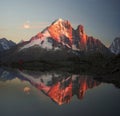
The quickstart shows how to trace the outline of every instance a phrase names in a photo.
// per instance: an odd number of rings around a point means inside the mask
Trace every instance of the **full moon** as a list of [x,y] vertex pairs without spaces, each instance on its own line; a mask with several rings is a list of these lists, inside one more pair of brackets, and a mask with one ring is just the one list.
[[30,27],[30,21],[28,20],[24,23],[23,28],[25,29],[29,29]]
[[30,27],[30,25],[28,24],[24,24],[24,26],[22,26],[26,29],[29,29]]

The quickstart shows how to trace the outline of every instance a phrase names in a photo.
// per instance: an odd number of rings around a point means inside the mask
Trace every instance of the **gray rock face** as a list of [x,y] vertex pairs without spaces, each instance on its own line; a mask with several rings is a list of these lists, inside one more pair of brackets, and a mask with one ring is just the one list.
[[9,40],[5,39],[7,38],[3,38],[1,39],[0,40],[0,52],[4,52],[2,51],[7,50],[16,45],[13,41]]
[[120,37],[117,37],[117,39],[116,37],[112,43],[109,48],[111,52],[117,55],[120,54]]

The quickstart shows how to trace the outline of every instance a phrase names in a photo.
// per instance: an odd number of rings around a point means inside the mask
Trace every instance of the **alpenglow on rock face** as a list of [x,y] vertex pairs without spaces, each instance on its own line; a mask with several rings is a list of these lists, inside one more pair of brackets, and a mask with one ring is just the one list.
[[112,43],[109,48],[112,53],[116,54],[120,54],[120,37],[117,37],[117,39],[116,37]]
[[9,40],[5,39],[7,38],[3,38],[1,39],[0,40],[0,52],[4,52],[2,51],[7,50],[16,45],[13,41]]
[[44,48],[48,50],[55,50],[63,48],[65,48],[79,51],[92,52],[98,51],[101,52],[106,52],[108,49],[100,42],[101,41],[92,37],[90,37],[86,34],[84,30],[84,26],[80,25],[78,26],[76,30],[74,29],[68,20],[58,19],[59,20],[55,20],[51,25],[46,28],[41,32],[40,32],[29,40],[27,43],[22,46],[21,46],[20,50],[24,50],[23,49],[35,46],[40,46],[38,47]]

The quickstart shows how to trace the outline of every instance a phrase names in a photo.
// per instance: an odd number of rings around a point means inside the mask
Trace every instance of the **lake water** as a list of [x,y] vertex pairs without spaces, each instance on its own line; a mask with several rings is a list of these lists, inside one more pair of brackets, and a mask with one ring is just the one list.
[[0,69],[0,116],[120,116],[120,89],[115,87],[114,85],[105,83],[101,83],[95,80],[93,80],[92,76],[84,75],[78,75],[66,73],[54,72],[50,72],[28,71],[24,71],[8,69]]

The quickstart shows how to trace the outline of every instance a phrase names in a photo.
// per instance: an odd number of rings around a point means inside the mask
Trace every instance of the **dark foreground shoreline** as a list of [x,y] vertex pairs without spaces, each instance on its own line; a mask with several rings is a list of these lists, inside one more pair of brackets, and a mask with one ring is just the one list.
[[101,82],[110,83],[114,84],[117,88],[120,88],[120,71],[117,69],[112,70],[112,71],[107,69],[101,68],[103,69],[100,69],[96,67],[85,67],[87,68],[80,66],[76,66],[78,65],[74,66],[70,67],[71,66],[67,67],[69,66],[63,67],[61,66],[59,67],[55,65],[47,64],[39,64],[39,65],[34,63],[34,66],[32,62],[32,65],[28,63],[23,64],[25,65],[20,65],[16,64],[12,65],[7,65],[9,66],[3,65],[2,67],[12,68],[22,70],[20,71],[25,70],[35,71],[46,72],[60,72],[64,73],[77,74],[83,74],[90,75],[96,80]]
[[98,55],[95,54],[88,57],[77,57],[79,58],[74,57],[69,59],[64,60],[56,59],[51,59],[47,58],[47,60],[43,59],[33,60],[28,61],[20,60],[16,62],[12,62],[2,63],[1,61],[0,66],[3,67],[1,66],[7,67],[20,69],[21,71],[24,70],[31,70],[44,72],[46,71],[63,72],[67,72],[73,74],[83,74],[92,75],[94,78],[95,79],[102,82],[113,83],[115,86],[120,88],[120,55],[109,57],[104,57],[104,56],[100,54]]

